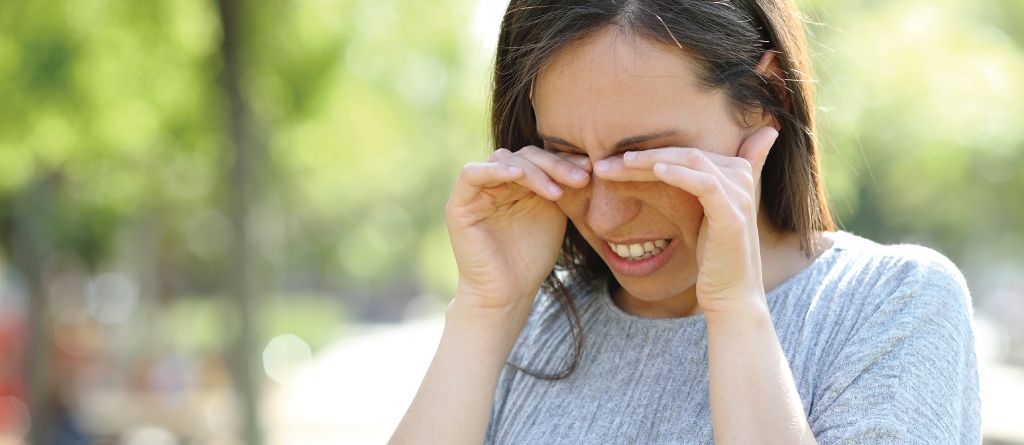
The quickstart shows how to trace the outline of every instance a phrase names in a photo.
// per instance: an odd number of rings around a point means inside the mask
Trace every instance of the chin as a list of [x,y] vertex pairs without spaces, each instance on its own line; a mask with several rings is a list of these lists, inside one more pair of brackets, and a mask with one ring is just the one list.
[[680,271],[663,270],[656,274],[664,276],[632,277],[626,277],[615,274],[615,278],[619,285],[631,296],[637,299],[649,302],[657,302],[667,300],[680,295],[693,288],[696,282],[697,270]]

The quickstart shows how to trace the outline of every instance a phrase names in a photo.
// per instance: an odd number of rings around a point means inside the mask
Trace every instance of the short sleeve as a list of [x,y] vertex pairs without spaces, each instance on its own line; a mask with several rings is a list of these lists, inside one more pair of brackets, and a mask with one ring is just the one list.
[[860,325],[842,346],[834,362],[825,369],[814,393],[808,419],[819,444],[981,444],[980,405],[974,335],[972,329],[970,296],[962,275],[951,262],[934,251],[914,247],[903,264],[892,264],[888,279],[892,285],[863,290],[874,300],[867,308]]

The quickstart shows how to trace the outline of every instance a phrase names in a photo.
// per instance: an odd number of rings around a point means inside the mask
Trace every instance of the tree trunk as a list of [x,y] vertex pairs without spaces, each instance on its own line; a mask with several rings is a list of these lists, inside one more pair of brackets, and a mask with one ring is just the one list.
[[23,277],[29,303],[26,320],[28,335],[26,376],[29,390],[28,404],[32,423],[28,439],[32,445],[49,445],[54,443],[55,392],[52,353],[53,346],[51,332],[53,328],[48,311],[46,294],[42,275],[43,263],[48,251],[49,239],[47,227],[51,215],[52,193],[50,181],[46,179],[39,179],[20,193],[15,199],[13,207],[13,220],[10,243],[13,263]]
[[239,61],[239,52],[242,38],[240,0],[219,0],[222,35],[221,52],[224,63],[222,83],[228,102],[230,144],[225,149],[225,158],[234,160],[229,176],[230,201],[228,214],[235,232],[235,241],[231,255],[231,265],[228,279],[231,294],[242,312],[241,327],[236,347],[232,348],[229,359],[233,380],[242,402],[244,427],[243,440],[249,445],[262,445],[262,437],[259,419],[259,399],[260,368],[258,346],[255,341],[254,323],[256,319],[256,293],[253,288],[250,218],[251,198],[254,183],[251,126],[248,110],[240,89],[241,68]]

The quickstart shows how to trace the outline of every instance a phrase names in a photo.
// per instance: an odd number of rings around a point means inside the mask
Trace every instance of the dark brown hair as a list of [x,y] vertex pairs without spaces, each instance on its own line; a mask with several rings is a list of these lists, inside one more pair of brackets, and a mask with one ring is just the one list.
[[[780,134],[766,160],[761,177],[762,194],[761,201],[777,231],[798,234],[803,251],[810,255],[815,231],[834,230],[823,187],[814,128],[813,87],[801,16],[791,0],[511,0],[501,25],[495,61],[491,118],[494,149],[505,148],[515,151],[527,145],[541,145],[529,94],[535,75],[563,49],[611,25],[625,32],[679,49],[697,63],[697,76],[701,89],[723,92],[739,116],[758,108],[771,112],[780,127]],[[546,278],[542,289],[554,298],[568,318],[575,349],[571,360],[563,371],[551,375],[519,368],[534,376],[547,379],[565,378],[576,368],[582,354],[583,337],[580,319],[568,286],[615,280],[601,257],[584,240],[570,220],[555,270]],[[775,50],[782,78],[764,79],[754,71],[764,52]],[[555,272],[560,270],[565,283]]]

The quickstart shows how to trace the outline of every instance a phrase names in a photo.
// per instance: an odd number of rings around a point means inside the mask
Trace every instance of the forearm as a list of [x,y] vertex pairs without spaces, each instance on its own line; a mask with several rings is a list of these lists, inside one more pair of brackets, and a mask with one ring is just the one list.
[[717,444],[752,444],[761,443],[816,444],[805,415],[788,362],[783,352],[766,307],[751,304],[739,310],[706,314],[708,341],[709,380],[713,430]]
[[498,377],[524,322],[529,308],[517,308],[502,312],[481,313],[453,303],[447,312],[445,327],[437,352],[411,405],[388,444],[482,444],[488,424]]

